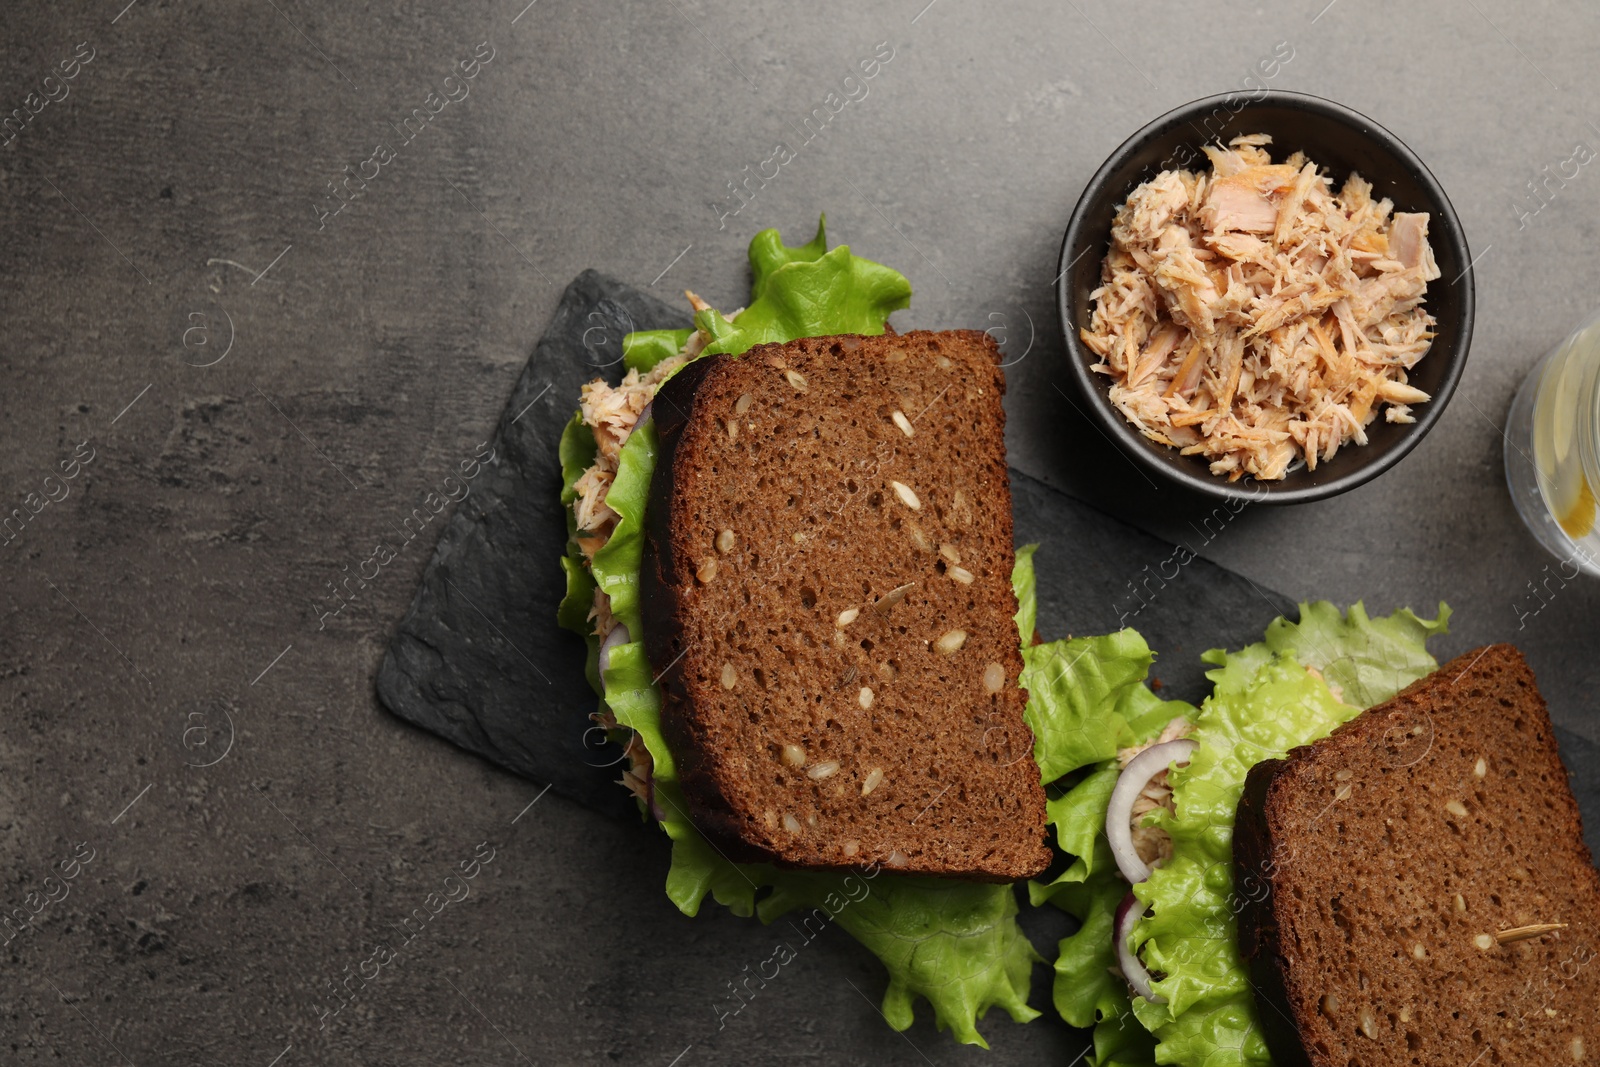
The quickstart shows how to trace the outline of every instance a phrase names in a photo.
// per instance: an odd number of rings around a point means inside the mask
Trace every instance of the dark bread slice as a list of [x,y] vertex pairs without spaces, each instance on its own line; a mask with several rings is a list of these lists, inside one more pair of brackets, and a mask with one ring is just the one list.
[[[1007,881],[1039,874],[1049,864],[1044,796],[1025,720],[1015,596],[1010,583],[1014,552],[998,349],[983,332],[959,331],[807,339],[697,360],[663,385],[652,406],[661,449],[647,509],[642,596],[646,651],[662,676],[664,732],[678,766],[692,821],[732,859],[827,870],[877,863],[910,873]],[[968,634],[958,651],[940,652],[935,642],[955,629]],[[893,481],[909,487],[917,507],[895,491]],[[908,436],[892,417],[898,411],[915,432]],[[733,530],[731,546],[716,543],[723,530]]]
[[[1252,768],[1238,810],[1233,844],[1241,952],[1252,972],[1260,1023],[1278,1065],[1557,1065],[1600,1060],[1600,880],[1583,840],[1579,812],[1531,671],[1515,647],[1497,644],[1466,654],[1313,744]],[[1492,935],[1528,925],[1560,922],[1567,928],[1526,940],[1499,942]]]

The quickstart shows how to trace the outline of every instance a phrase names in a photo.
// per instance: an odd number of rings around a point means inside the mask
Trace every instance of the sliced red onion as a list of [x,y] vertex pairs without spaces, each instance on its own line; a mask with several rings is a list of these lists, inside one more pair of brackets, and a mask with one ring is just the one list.
[[646,404],[639,414],[629,432],[628,436],[631,437],[647,419],[651,417],[653,406],[653,400]]
[[631,637],[628,627],[618,620],[599,646],[598,667],[602,679],[609,666],[609,662],[612,649],[618,645],[630,643]]
[[1130,883],[1138,883],[1149,877],[1151,869],[1139,856],[1132,840],[1132,810],[1135,800],[1153,777],[1172,764],[1186,762],[1199,744],[1189,737],[1153,745],[1135,756],[1122,771],[1109,801],[1106,818],[1107,836],[1120,871]]
[[1119,968],[1130,987],[1136,994],[1155,1004],[1165,1004],[1167,999],[1153,992],[1151,984],[1152,978],[1130,943],[1133,926],[1143,914],[1144,908],[1131,890],[1120,904],[1115,914],[1113,930],[1114,945]]

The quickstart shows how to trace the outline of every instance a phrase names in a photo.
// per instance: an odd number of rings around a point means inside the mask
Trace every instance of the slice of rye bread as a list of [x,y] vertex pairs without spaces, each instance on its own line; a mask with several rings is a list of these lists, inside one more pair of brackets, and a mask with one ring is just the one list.
[[[1239,806],[1233,844],[1241,952],[1252,972],[1260,1024],[1277,1065],[1554,1065],[1600,1061],[1600,881],[1583,840],[1579,813],[1532,672],[1514,646],[1500,644],[1468,653],[1346,724],[1328,737],[1252,768]],[[1566,928],[1524,940],[1496,939],[1507,930],[1561,922]]]
[[696,361],[665,383],[652,404],[660,451],[647,510],[642,593],[646,654],[662,673],[663,724],[695,825],[730,858],[822,870],[879,863],[904,872],[1010,881],[1040,873],[1048,864],[1045,801],[1017,682],[1022,666],[1011,579],[1014,549],[998,348],[983,332],[958,331],[817,338],[757,346],[741,357],[713,356]]

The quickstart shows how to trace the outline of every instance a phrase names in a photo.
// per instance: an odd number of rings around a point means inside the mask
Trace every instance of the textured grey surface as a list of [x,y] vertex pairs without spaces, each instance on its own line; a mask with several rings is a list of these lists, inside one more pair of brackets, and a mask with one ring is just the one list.
[[[902,1038],[875,1017],[875,967],[841,937],[825,938],[720,1034],[711,1008],[727,980],[771,951],[762,927],[715,912],[680,921],[661,892],[662,842],[550,795],[525,811],[539,790],[386,715],[372,692],[385,641],[409,604],[438,522],[320,629],[336,583],[487,438],[567,278],[596,267],[670,298],[686,284],[723,306],[745,294],[744,244],[766,224],[803,237],[824,209],[834,238],[904,270],[918,291],[906,324],[1007,328],[1013,465],[1177,540],[1199,517],[1149,489],[1093,436],[1073,435],[1048,284],[1065,215],[1092,169],[1132,129],[1184,99],[1239,86],[1281,40],[1295,52],[1270,85],[1326,95],[1373,116],[1410,143],[1450,191],[1478,259],[1479,321],[1466,379],[1439,427],[1396,471],[1342,499],[1291,511],[1244,513],[1202,552],[1283,594],[1458,609],[1442,654],[1505,638],[1526,649],[1567,736],[1600,737],[1592,702],[1600,586],[1574,583],[1532,598],[1546,561],[1518,525],[1502,484],[1500,430],[1515,384],[1596,303],[1598,183],[1587,166],[1538,211],[1526,185],[1599,137],[1593,10],[1579,5],[1183,5],[1168,3],[817,5],[477,3],[340,8],[280,0],[223,7],[153,0],[66,7],[22,0],[6,8],[0,86],[9,113],[85,40],[95,56],[0,152],[1,487],[9,510],[88,440],[94,456],[0,553],[0,903],[15,908],[80,841],[96,850],[64,898],[5,948],[0,1059],[17,1062],[436,1064],[442,1062],[765,1062],[1068,1063],[1077,1039],[1061,1026],[987,1021],[993,1053],[952,1046],[924,1021]],[[320,1031],[321,999],[486,839],[495,858]],[[363,196],[317,229],[329,181],[362,162],[484,40],[494,57],[370,182]],[[895,56],[724,228],[728,181],[760,165],[882,40]]]

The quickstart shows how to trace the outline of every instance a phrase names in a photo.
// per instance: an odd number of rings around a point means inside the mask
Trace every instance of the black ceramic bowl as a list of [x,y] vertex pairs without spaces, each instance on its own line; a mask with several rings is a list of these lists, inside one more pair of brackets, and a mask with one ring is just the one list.
[[[1093,175],[1071,215],[1058,265],[1058,298],[1071,374],[1086,411],[1122,450],[1157,480],[1174,483],[1213,498],[1287,504],[1322,499],[1361,485],[1389,468],[1415,446],[1441,416],[1462,373],[1471,337],[1474,313],[1474,284],[1470,255],[1461,224],[1442,187],[1413,152],[1394,135],[1366,117],[1336,103],[1303,93],[1275,92],[1224,94],[1191,102],[1161,116],[1126,140]],[[1109,401],[1110,377],[1089,369],[1098,359],[1079,339],[1079,327],[1088,325],[1115,214],[1136,186],[1168,168],[1208,169],[1201,146],[1254,132],[1272,135],[1271,154],[1276,161],[1300,149],[1339,187],[1352,170],[1373,184],[1373,198],[1391,198],[1397,211],[1429,213],[1429,240],[1442,276],[1428,285],[1425,305],[1438,321],[1431,349],[1410,372],[1408,381],[1432,395],[1432,401],[1414,407],[1414,424],[1393,424],[1379,418],[1367,427],[1368,444],[1346,443],[1331,460],[1310,471],[1300,464],[1280,481],[1258,481],[1247,476],[1233,483],[1210,473],[1206,461],[1148,439]]]

